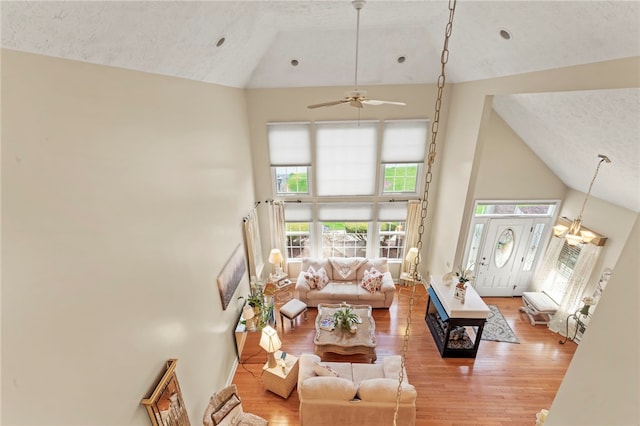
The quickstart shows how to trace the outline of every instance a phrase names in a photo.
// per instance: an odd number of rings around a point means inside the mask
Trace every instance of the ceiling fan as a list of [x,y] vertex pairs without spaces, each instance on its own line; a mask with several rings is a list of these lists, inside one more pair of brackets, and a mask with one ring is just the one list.
[[367,98],[367,92],[363,90],[358,90],[358,63],[359,41],[360,11],[364,6],[366,0],[353,0],[352,3],[357,12],[356,41],[355,68],[355,79],[354,90],[345,93],[345,98],[339,100],[320,103],[316,104],[308,105],[307,108],[312,109],[321,107],[325,107],[343,104],[347,104],[357,108],[363,108],[364,105],[369,105],[376,106],[385,104],[402,106],[406,106],[406,104],[402,102],[376,100]]

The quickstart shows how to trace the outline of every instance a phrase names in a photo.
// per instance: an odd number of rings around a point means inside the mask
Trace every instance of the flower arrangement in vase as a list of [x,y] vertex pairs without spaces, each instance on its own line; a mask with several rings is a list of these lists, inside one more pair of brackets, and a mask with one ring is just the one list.
[[452,271],[448,273],[443,276],[443,280],[446,285],[450,285],[454,278],[458,281],[457,286],[459,288],[464,288],[467,282],[468,282],[474,278],[472,274],[472,269],[473,263],[466,269],[462,269],[460,266],[457,271]]
[[587,297],[589,296],[582,298],[582,302],[584,303],[583,307],[582,307],[579,312],[583,315],[588,317],[589,313],[590,306],[594,305],[595,301],[593,297]]

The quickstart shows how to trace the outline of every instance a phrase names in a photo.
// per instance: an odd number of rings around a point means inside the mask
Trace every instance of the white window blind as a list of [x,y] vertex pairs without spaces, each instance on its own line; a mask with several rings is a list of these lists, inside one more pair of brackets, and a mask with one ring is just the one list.
[[338,196],[373,195],[375,191],[376,175],[377,133],[377,124],[373,122],[366,122],[333,123],[317,123],[316,143],[317,187],[318,196]]
[[427,143],[428,131],[428,120],[400,120],[398,121],[385,121],[383,129],[383,146],[381,159],[383,163],[420,163],[424,161]]
[[285,203],[285,222],[313,222],[313,213],[312,204],[308,203]]
[[370,203],[326,203],[318,205],[318,219],[322,222],[342,221],[359,222],[368,222],[373,220],[373,205]]
[[378,221],[405,221],[407,216],[407,202],[394,202],[392,203],[380,203],[378,206]]
[[271,123],[267,125],[268,133],[268,137],[270,161],[272,166],[310,166],[311,162],[311,153],[310,132],[309,123]]

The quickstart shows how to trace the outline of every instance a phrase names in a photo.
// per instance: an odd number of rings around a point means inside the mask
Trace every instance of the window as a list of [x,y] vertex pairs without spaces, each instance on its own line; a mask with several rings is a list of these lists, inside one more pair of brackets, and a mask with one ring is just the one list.
[[555,210],[556,204],[554,203],[528,204],[492,204],[478,203],[476,207],[476,216],[498,216],[502,215],[531,216],[552,216]]
[[309,203],[288,203],[285,207],[285,221],[286,243],[287,255],[288,259],[297,259],[311,256],[312,232],[312,205]]
[[404,230],[406,225],[405,222],[381,222],[379,225],[379,231],[378,233],[380,238],[379,253],[379,257],[382,257],[390,259],[402,259],[403,257],[405,234]]
[[418,176],[425,156],[427,143],[427,120],[402,120],[400,121],[385,121],[383,132],[383,141],[381,161],[384,167],[383,174],[384,178],[383,183],[382,193],[417,193],[419,181]]
[[288,258],[293,260],[308,256],[340,256],[383,257],[400,262],[403,258],[407,207],[405,201],[390,203],[392,198],[417,196],[421,189],[421,176],[428,139],[428,119],[375,121],[371,120],[305,123],[271,123],[267,126],[273,193],[273,197],[294,198],[299,202],[287,202],[285,209],[286,239]]
[[368,223],[364,222],[322,222],[322,257],[366,257],[368,230]]
[[384,164],[384,182],[383,193],[399,193],[406,192],[415,193],[416,191],[418,166],[415,164],[408,165],[402,164]]
[[569,245],[567,241],[564,241],[562,249],[557,261],[557,268],[559,275],[563,277],[565,281],[570,278],[579,256],[581,251],[581,246],[579,245],[573,246]]
[[550,281],[545,289],[547,293],[556,303],[560,303],[566,291],[567,284],[573,273],[577,261],[580,255],[582,249],[582,245],[570,246],[565,240],[564,242],[561,251],[556,262],[556,272],[553,280]]
[[310,233],[310,223],[286,223],[286,237],[287,257],[290,259],[302,258],[311,256],[310,251],[311,234]]
[[378,231],[379,239],[378,256],[393,259],[402,260],[404,251],[405,232],[407,212],[407,202],[394,202],[392,203],[380,203],[378,206]]
[[374,194],[376,186],[377,127],[377,123],[371,122],[349,122],[345,123],[320,123],[316,125],[316,150],[317,192],[318,196],[361,196]]
[[276,193],[280,195],[285,194],[308,194],[308,167],[275,167]]
[[309,167],[311,163],[311,148],[309,123],[298,123],[290,124],[268,124],[269,155],[274,177],[275,195],[284,196],[288,195],[309,194]]

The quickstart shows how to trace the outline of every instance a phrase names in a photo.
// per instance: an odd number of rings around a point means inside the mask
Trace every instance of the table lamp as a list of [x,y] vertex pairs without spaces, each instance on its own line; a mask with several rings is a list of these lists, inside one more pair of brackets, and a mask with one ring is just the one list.
[[253,307],[249,305],[247,305],[243,308],[242,315],[242,316],[245,320],[247,330],[251,331],[255,331],[255,329],[256,329],[254,320],[255,314]]
[[416,260],[419,256],[418,248],[414,247],[411,247],[408,252],[405,258],[405,260],[409,262],[409,276],[412,280],[416,278]]
[[274,353],[281,348],[281,342],[275,329],[268,325],[263,328],[259,346],[267,352],[268,368],[272,368],[276,367],[277,363]]
[[282,276],[282,263],[284,260],[281,251],[278,249],[272,249],[269,256],[268,261],[273,265],[274,265],[275,272],[275,276],[278,277]]

